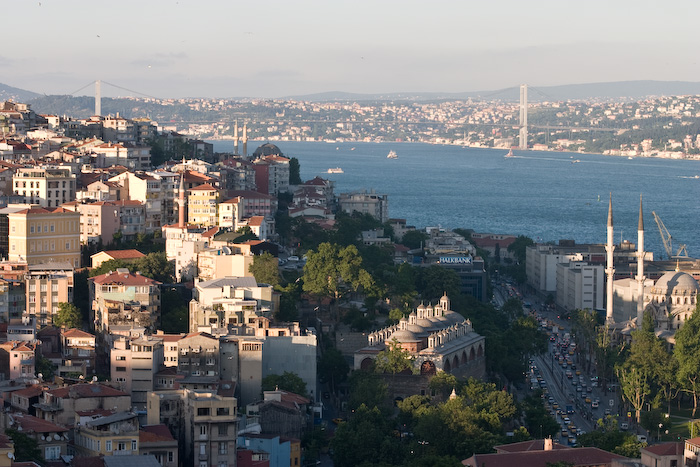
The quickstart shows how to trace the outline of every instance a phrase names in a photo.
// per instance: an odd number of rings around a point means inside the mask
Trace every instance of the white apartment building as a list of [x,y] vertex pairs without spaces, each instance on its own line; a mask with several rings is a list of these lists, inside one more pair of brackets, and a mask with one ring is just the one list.
[[605,290],[604,284],[605,280],[604,267],[600,265],[591,265],[586,262],[576,261],[565,263],[556,264],[556,305],[565,310],[572,311],[578,309],[598,310],[604,308]]
[[28,203],[33,204],[37,204],[43,207],[57,207],[64,203],[74,200],[76,195],[76,179],[74,174],[72,174],[70,168],[61,167],[45,168],[36,167],[34,168],[18,168],[13,177],[13,189],[15,194],[24,196]]

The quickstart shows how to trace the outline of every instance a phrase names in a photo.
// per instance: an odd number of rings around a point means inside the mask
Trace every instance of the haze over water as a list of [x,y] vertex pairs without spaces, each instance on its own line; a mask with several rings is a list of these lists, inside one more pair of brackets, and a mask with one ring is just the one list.
[[[470,148],[412,143],[362,143],[274,142],[285,155],[300,160],[302,180],[308,180],[317,175],[335,181],[335,194],[366,188],[389,195],[389,217],[406,219],[408,224],[420,227],[439,225],[448,228],[470,228],[480,232],[523,234],[541,242],[573,239],[578,243],[605,243],[608,197],[612,191],[616,244],[621,238],[636,243],[639,195],[644,195],[645,250],[654,252],[655,260],[666,256],[652,211],[656,212],[671,233],[675,250],[683,243],[692,257],[700,257],[700,237],[698,233],[700,214],[700,177],[700,161],[616,157],[588,154],[524,151],[514,151],[516,157],[504,159],[506,150]],[[215,152],[232,152],[233,141],[213,141]],[[341,167],[344,174],[328,174],[327,169]],[[392,149],[398,153],[399,159],[387,159],[386,155]],[[248,150],[251,154],[261,142],[249,142]]]

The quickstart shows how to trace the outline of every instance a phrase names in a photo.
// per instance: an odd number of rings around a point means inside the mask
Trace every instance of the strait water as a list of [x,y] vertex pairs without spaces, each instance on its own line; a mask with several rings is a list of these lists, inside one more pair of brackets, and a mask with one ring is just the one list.
[[[335,193],[366,189],[388,194],[390,218],[406,218],[408,224],[420,227],[440,225],[447,228],[470,228],[480,232],[523,234],[541,242],[572,238],[578,243],[605,243],[608,197],[612,191],[616,243],[623,239],[636,243],[639,196],[644,195],[645,250],[653,251],[656,259],[666,256],[652,211],[656,212],[672,235],[674,248],[685,243],[691,256],[700,257],[700,177],[700,161],[641,158],[631,159],[599,155],[514,150],[514,158],[504,158],[506,150],[470,148],[412,143],[362,143],[274,142],[287,157],[296,157],[300,162],[302,179],[307,180],[317,175],[335,181]],[[232,141],[213,141],[215,152],[233,152]],[[328,174],[327,169],[341,167],[344,174]],[[398,153],[399,159],[387,159],[386,155],[392,149]],[[251,154],[260,143],[253,142],[248,149]]]

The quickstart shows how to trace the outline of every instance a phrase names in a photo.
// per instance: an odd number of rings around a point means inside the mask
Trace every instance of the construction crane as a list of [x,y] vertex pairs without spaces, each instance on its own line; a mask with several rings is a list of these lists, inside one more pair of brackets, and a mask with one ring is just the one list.
[[652,214],[659,229],[660,234],[668,259],[685,258],[689,257],[686,246],[685,244],[681,244],[678,249],[674,256],[673,251],[672,236],[659,217],[653,210]]

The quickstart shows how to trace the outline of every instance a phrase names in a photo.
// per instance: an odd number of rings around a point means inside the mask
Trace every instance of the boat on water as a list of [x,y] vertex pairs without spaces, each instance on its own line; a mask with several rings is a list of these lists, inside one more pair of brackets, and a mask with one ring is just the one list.
[[391,150],[388,154],[387,157],[389,159],[397,159],[398,157],[397,153],[395,151]]
[[571,163],[573,164],[581,162],[579,159],[574,159],[576,160],[572,160]]
[[509,149],[509,152],[503,157],[508,158],[515,157],[513,153],[512,149],[513,148]]
[[327,173],[332,174],[340,174],[344,173],[344,170],[342,168],[338,167],[334,168],[329,168],[327,171]]

